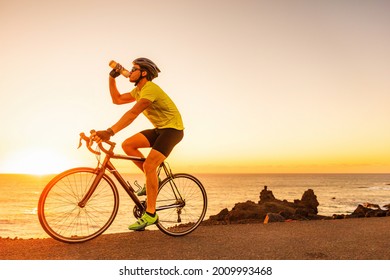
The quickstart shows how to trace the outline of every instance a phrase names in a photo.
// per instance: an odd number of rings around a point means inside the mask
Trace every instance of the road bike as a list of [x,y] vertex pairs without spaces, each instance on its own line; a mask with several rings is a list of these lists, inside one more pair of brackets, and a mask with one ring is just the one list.
[[[128,160],[144,162],[146,158],[123,155],[113,153],[116,143],[108,141],[98,144],[94,150],[94,140],[80,132],[80,147],[84,140],[89,151],[97,155],[98,163],[97,168],[83,167],[74,168],[63,172],[54,177],[46,186],[42,192],[38,204],[38,215],[40,223],[47,234],[56,240],[68,243],[76,243],[88,241],[100,235],[109,228],[116,216],[119,208],[119,193],[114,181],[114,177],[123,188],[135,205],[132,212],[135,218],[140,218],[146,210],[147,200],[140,200],[131,184],[126,181],[114,166],[110,159]],[[159,218],[156,226],[164,233],[171,236],[182,236],[190,233],[198,227],[204,218],[207,210],[207,197],[205,189],[201,182],[195,177],[189,174],[183,173],[173,174],[168,163],[162,162],[157,171],[158,176],[163,179],[159,184],[156,208]],[[101,163],[101,155],[105,156]]]

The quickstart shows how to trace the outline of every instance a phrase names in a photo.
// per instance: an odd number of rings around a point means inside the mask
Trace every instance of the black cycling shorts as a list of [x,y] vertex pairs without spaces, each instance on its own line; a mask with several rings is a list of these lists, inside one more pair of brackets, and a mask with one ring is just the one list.
[[183,130],[179,130],[171,128],[167,128],[161,129],[156,128],[154,129],[150,129],[139,132],[144,135],[148,140],[151,147],[156,150],[162,153],[167,158],[175,146],[177,144],[183,139],[184,135]]

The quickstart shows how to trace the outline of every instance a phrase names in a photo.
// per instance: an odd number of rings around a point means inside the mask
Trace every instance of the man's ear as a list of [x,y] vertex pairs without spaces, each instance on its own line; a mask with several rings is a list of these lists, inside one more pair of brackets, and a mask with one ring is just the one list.
[[146,77],[147,75],[147,71],[142,71],[141,74],[142,77]]

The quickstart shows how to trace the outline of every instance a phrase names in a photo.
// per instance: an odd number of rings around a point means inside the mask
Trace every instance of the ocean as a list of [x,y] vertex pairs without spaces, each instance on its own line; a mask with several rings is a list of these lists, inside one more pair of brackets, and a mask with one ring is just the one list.
[[[300,199],[306,189],[313,189],[319,203],[319,215],[331,216],[335,214],[348,214],[354,211],[358,205],[367,202],[378,204],[382,206],[390,203],[390,174],[193,174],[202,182],[206,189],[208,197],[208,210],[206,214],[206,220],[211,215],[215,215],[225,208],[231,210],[237,202],[251,201],[258,202],[261,190],[267,185],[277,199],[285,199],[292,202],[296,199]],[[19,238],[44,238],[48,237],[39,224],[37,213],[37,205],[41,191],[53,176],[42,176],[7,174],[0,174],[0,237]],[[118,183],[118,190],[120,187],[120,205],[117,217],[112,225],[105,233],[127,232],[127,226],[135,220],[132,214],[133,204]],[[132,175],[126,173],[125,178],[132,184],[136,179],[141,185],[144,181],[142,174]]]

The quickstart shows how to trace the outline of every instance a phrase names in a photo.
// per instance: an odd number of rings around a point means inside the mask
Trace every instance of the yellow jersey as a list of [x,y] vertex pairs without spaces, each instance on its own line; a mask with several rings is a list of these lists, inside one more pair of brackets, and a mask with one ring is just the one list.
[[177,108],[175,104],[165,92],[156,84],[149,80],[140,90],[136,87],[129,93],[138,101],[143,98],[144,98],[152,102],[150,106],[143,111],[144,115],[148,118],[155,128],[172,128],[183,131],[184,127],[181,115]]

